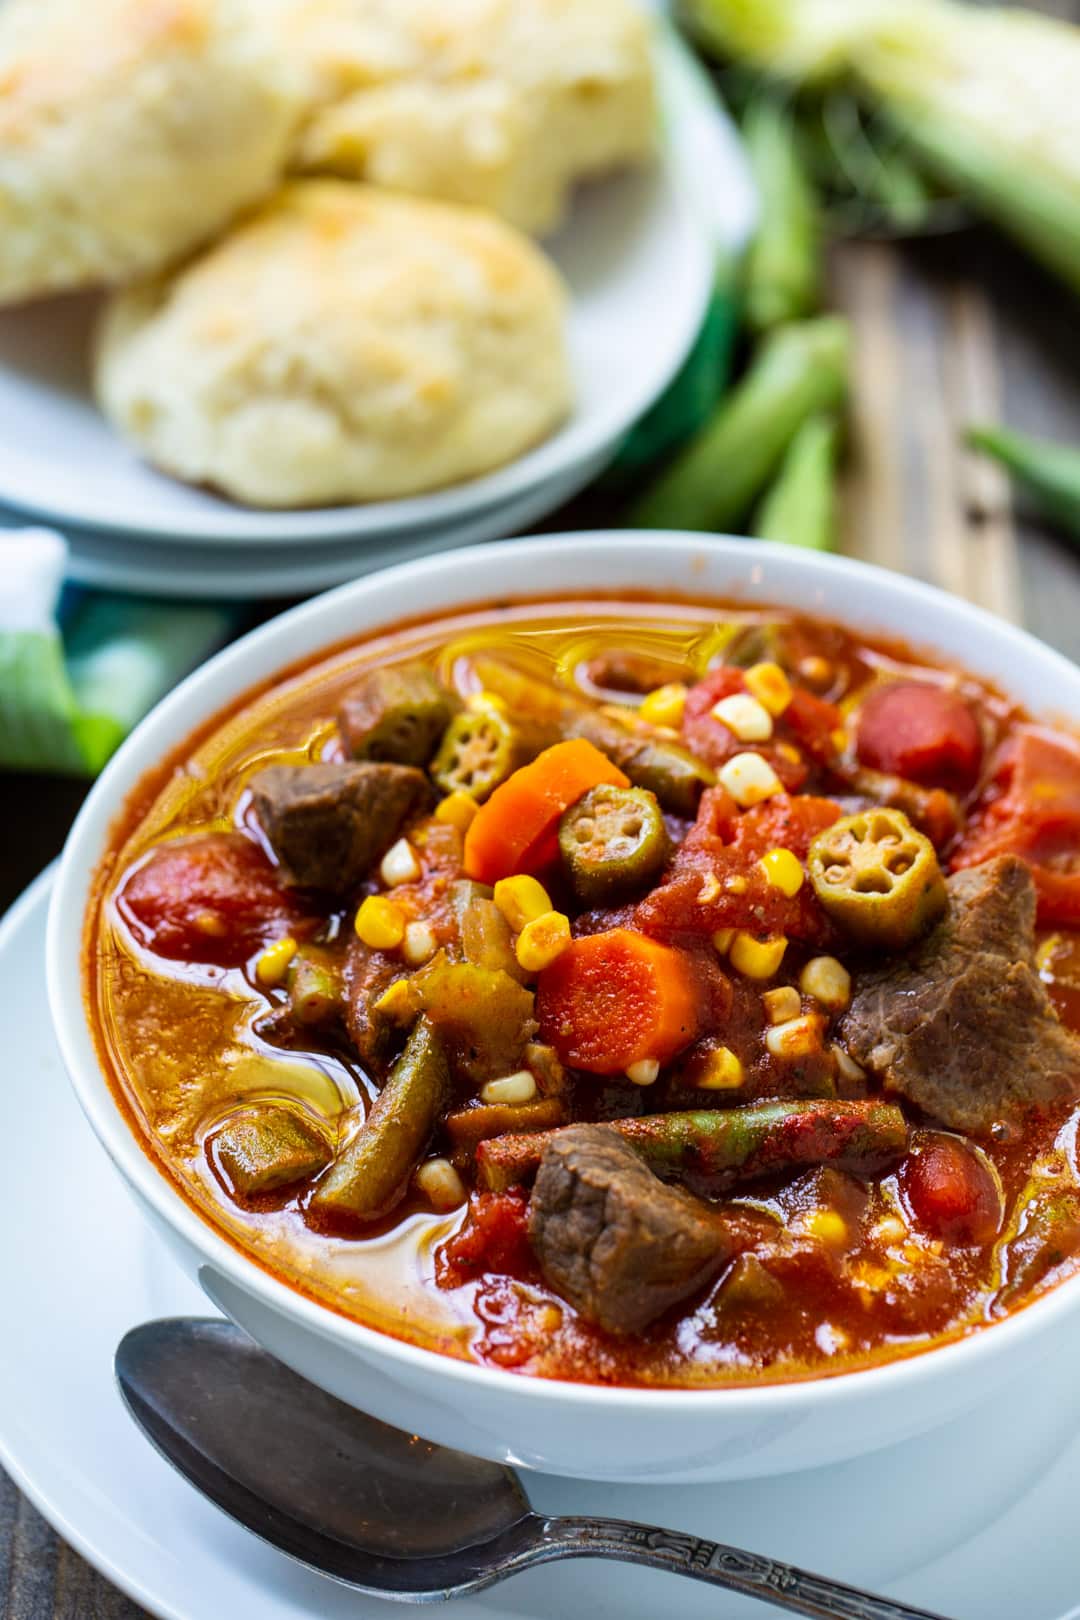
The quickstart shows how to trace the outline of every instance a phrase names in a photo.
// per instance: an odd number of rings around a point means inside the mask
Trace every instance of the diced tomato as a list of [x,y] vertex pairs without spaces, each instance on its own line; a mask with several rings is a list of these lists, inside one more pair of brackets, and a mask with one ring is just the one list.
[[436,1256],[436,1280],[441,1288],[454,1288],[487,1272],[528,1278],[536,1268],[528,1236],[528,1194],[523,1188],[515,1187],[503,1193],[474,1192],[471,1196],[467,1215],[462,1227],[438,1249]]
[[977,781],[983,750],[977,722],[969,706],[955,693],[920,681],[898,681],[876,687],[859,707],[855,724],[856,751],[860,762],[872,769],[899,776],[925,787],[942,788],[961,793],[969,791]]
[[160,956],[227,967],[241,965],[254,951],[285,934],[309,932],[315,922],[299,897],[279,883],[275,869],[256,842],[239,833],[217,833],[160,844],[127,878],[117,896],[117,907],[138,943]]
[[834,824],[841,816],[840,806],[830,799],[808,795],[795,796],[777,795],[747,811],[737,819],[732,830],[732,840],[736,848],[744,849],[756,859],[768,850],[780,847],[789,849],[802,860],[806,861],[811,843],[823,831]]
[[535,1005],[542,1039],[553,1047],[564,1064],[600,1075],[619,1074],[637,1062],[652,1059],[662,1064],[689,1045],[701,1032],[712,997],[691,956],[631,930],[617,929],[576,939],[539,977]]
[[835,733],[842,727],[842,718],[839,710],[832,704],[799,687],[793,687],[790,703],[779,721],[781,728],[802,751],[820,767],[828,767],[834,761],[837,751]]
[[901,1167],[900,1182],[909,1210],[919,1227],[931,1236],[957,1246],[981,1246],[992,1242],[998,1231],[1002,1215],[1001,1198],[996,1181],[986,1163],[957,1138],[938,1135],[915,1147]]
[[951,863],[954,869],[976,865],[1007,852],[1019,855],[1030,862],[1039,895],[1039,923],[1045,926],[1080,927],[1080,769],[1080,746],[1067,736],[1031,726],[1020,726],[1003,745],[994,760],[990,785],[973,813],[969,827]]
[[796,792],[808,779],[809,767],[799,751],[786,737],[782,722],[777,722],[773,741],[749,744],[738,739],[731,730],[713,715],[712,710],[721,699],[747,691],[742,670],[722,665],[692,688],[687,696],[682,730],[686,746],[704,762],[716,770],[735,754],[749,749],[768,759],[787,791]]
[[831,799],[781,794],[741,814],[724,790],[707,790],[696,821],[676,855],[668,881],[645,897],[636,910],[634,923],[644,931],[661,939],[680,940],[688,936],[707,937],[726,928],[746,929],[757,934],[781,935],[820,947],[832,942],[833,929],[808,882],[792,897],[770,882],[758,862],[772,848],[787,848],[805,862],[812,839],[838,819],[842,811]]

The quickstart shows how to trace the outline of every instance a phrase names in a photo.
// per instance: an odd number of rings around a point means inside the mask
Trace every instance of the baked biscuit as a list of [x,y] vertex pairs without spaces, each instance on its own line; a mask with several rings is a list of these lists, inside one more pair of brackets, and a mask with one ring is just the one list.
[[272,190],[281,174],[298,120],[303,81],[260,18],[261,0],[4,0],[0,7],[0,302],[86,285],[119,283],[154,270],[212,236],[241,208]]
[[306,64],[311,78],[307,97],[316,105],[299,138],[294,165],[491,209],[527,231],[543,233],[559,224],[575,181],[648,158],[653,148],[656,117],[649,22],[632,0],[410,0],[273,0],[284,38],[283,54]]
[[290,183],[229,236],[184,267],[114,297],[103,316],[96,349],[96,388],[104,411],[153,463],[183,479],[216,487],[243,502],[271,508],[400,497],[471,478],[510,460],[548,435],[567,413],[570,397],[562,285],[554,268],[529,240],[488,214],[347,183],[315,180]]

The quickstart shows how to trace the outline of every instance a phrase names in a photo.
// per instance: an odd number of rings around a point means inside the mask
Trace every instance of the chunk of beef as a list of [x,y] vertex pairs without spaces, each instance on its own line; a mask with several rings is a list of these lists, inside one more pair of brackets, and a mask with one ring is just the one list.
[[690,1296],[716,1275],[731,1256],[731,1245],[717,1216],[689,1194],[663,1184],[612,1128],[600,1124],[568,1127],[551,1138],[541,1161],[530,1205],[529,1235],[546,1281],[588,1319],[615,1334],[637,1334],[670,1307]]
[[1080,1093],[1080,1042],[1059,1023],[1035,967],[1034,930],[1036,895],[1030,869],[1014,856],[1003,856],[984,865],[959,872],[948,879],[949,911],[912,955],[862,976],[839,1032],[851,1055],[885,1084],[949,1127],[976,1135],[988,1135],[996,1122],[1016,1122],[1032,1107],[1046,1107]]
[[355,887],[395,840],[404,822],[427,803],[431,791],[425,775],[416,768],[376,763],[323,763],[297,766],[271,766],[258,773],[250,783],[255,813],[289,883],[343,895]]

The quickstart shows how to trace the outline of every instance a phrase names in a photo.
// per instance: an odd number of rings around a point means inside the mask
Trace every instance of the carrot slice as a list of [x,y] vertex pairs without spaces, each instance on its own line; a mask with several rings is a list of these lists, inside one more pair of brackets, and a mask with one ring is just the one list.
[[703,1015],[703,986],[691,958],[685,953],[625,928],[576,939],[539,977],[536,1004],[542,1039],[554,1047],[562,1063],[600,1075],[620,1073],[641,1060],[667,1061],[698,1037]]
[[552,746],[510,776],[481,807],[468,828],[465,841],[465,871],[470,878],[489,884],[518,873],[536,873],[549,863],[555,851],[555,837],[559,816],[593,787],[603,784],[629,786],[629,779],[586,739],[571,739]]

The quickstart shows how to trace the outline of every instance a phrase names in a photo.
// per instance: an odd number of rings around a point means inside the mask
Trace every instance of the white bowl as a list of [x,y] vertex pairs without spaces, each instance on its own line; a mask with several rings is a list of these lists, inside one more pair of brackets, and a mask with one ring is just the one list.
[[1080,1279],[1074,1278],[1018,1314],[969,1338],[880,1368],[790,1385],[705,1391],[597,1387],[534,1379],[439,1356],[346,1320],[273,1279],[199,1218],[152,1162],[115,1104],[96,1057],[80,981],[80,937],[92,873],[106,846],[111,821],[142,774],[230,701],[293,662],[397,621],[502,596],[555,595],[624,588],[786,605],[872,631],[899,634],[998,683],[1037,714],[1051,710],[1080,724],[1080,670],[1027,635],[929,587],[853,561],[759,543],[671,534],[610,533],[527,540],[407,563],[341,588],[272,621],[213,659],[160,704],[124,745],[91,792],[68,840],[53,895],[47,945],[49,999],[64,1060],[89,1121],[159,1234],[217,1305],[299,1373],[388,1422],[473,1453],[557,1474],[630,1481],[731,1479],[807,1468],[872,1450],[926,1430],[992,1396],[1007,1381],[1027,1378],[1080,1314]]

